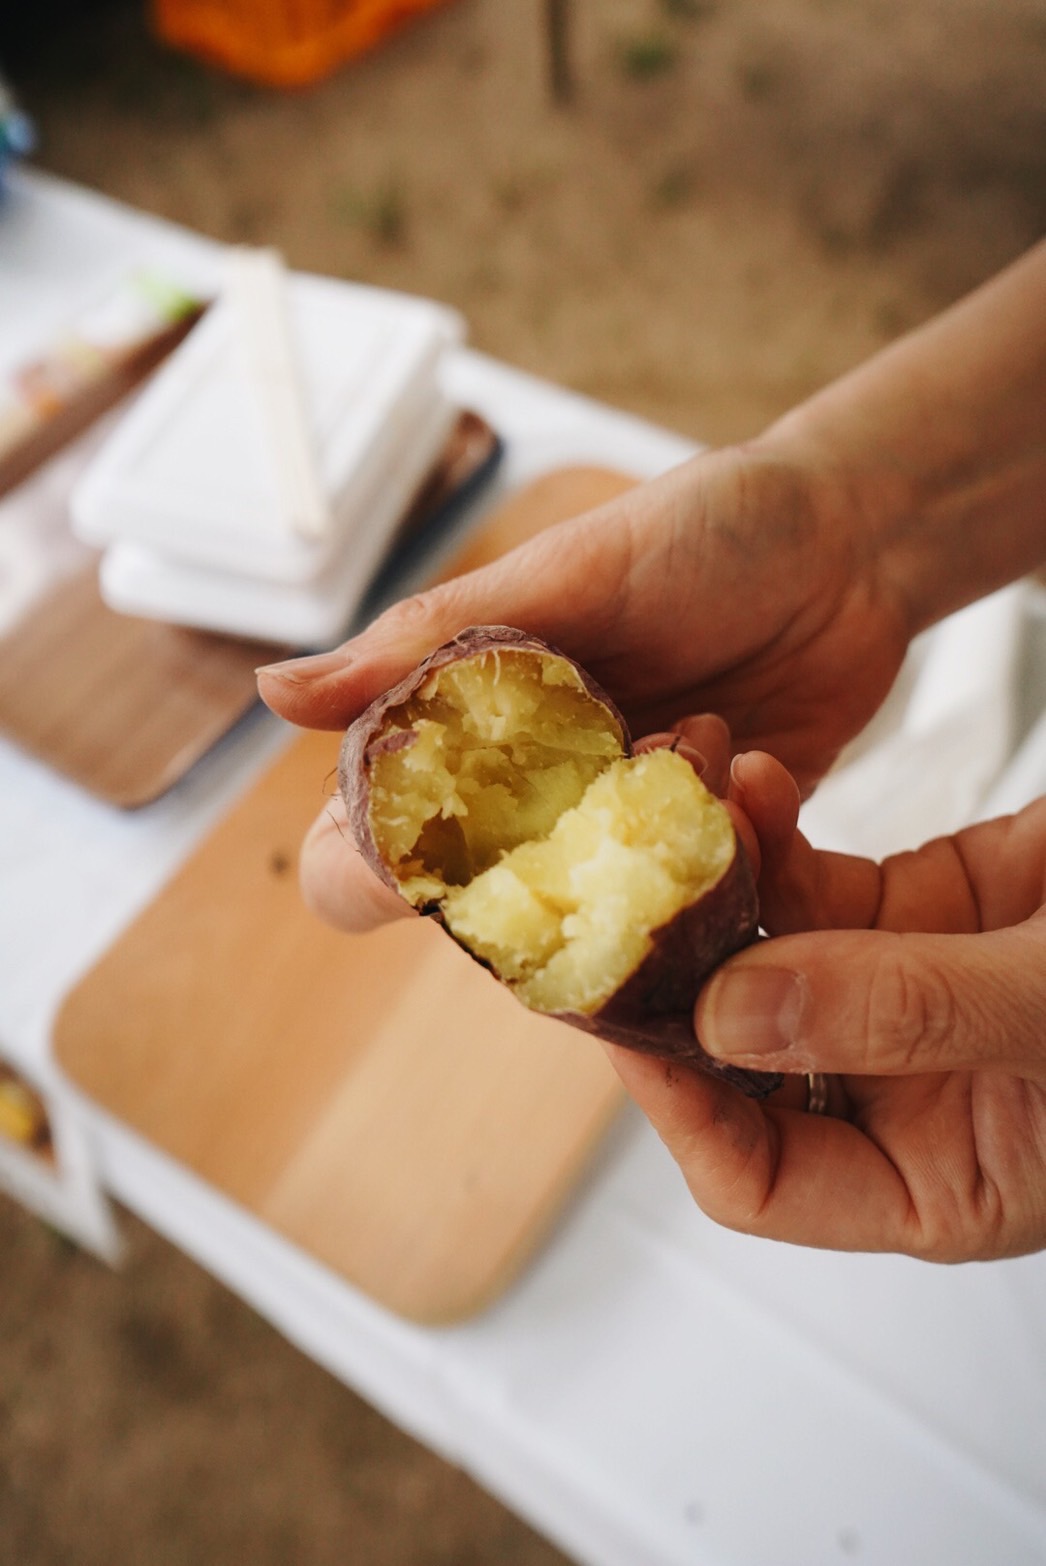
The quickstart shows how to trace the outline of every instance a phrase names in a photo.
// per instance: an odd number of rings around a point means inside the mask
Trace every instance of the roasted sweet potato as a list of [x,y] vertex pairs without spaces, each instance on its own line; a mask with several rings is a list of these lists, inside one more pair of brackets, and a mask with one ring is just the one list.
[[630,1047],[703,1066],[760,1095],[779,1079],[720,1065],[705,1055],[693,1036],[692,1007],[699,988],[714,966],[756,936],[758,911],[752,874],[728,813],[683,758],[667,747],[635,755],[625,722],[612,701],[576,663],[554,648],[511,627],[481,626],[464,631],[368,708],[349,729],[341,751],[340,782],[359,847],[372,869],[421,913],[437,918],[454,939],[531,1008]]

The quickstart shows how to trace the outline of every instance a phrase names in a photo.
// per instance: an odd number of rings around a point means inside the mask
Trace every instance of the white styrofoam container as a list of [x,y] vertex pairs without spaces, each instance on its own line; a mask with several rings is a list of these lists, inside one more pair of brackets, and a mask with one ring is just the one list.
[[238,338],[231,302],[220,300],[145,388],[74,491],[71,504],[74,532],[96,547],[132,541],[168,560],[285,585],[314,583],[330,571],[358,527],[374,528],[373,501],[376,489],[397,470],[416,429],[445,405],[437,371],[444,351],[463,337],[463,323],[456,313],[430,301],[339,281],[293,274],[288,283],[288,306],[299,359],[304,396],[322,484],[331,502],[332,526],[323,539],[299,537],[288,524],[263,415]]
[[100,589],[104,601],[116,611],[242,636],[282,642],[301,648],[328,646],[345,633],[378,567],[390,539],[444,445],[458,412],[443,398],[412,429],[399,460],[387,476],[381,475],[365,501],[365,525],[355,531],[317,579],[303,583],[268,580],[170,558],[160,551],[131,540],[116,542],[105,551],[100,567]]

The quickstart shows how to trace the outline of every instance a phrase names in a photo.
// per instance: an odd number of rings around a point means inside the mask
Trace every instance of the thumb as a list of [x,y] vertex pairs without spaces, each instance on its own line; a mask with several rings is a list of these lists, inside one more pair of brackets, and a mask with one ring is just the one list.
[[308,727],[335,728],[345,727],[368,703],[399,680],[433,650],[473,624],[505,624],[538,635],[584,661],[621,636],[620,599],[628,574],[629,544],[628,521],[635,503],[630,493],[598,510],[556,525],[492,563],[393,605],[357,636],[331,652],[271,665],[257,671],[262,699],[281,716]]
[[785,936],[763,943],[726,963],[705,987],[696,1005],[695,1027],[703,1047],[713,1056],[743,1066],[784,1071],[895,1075],[993,1067],[1046,1082],[1046,917],[1041,913],[1020,925],[980,935],[897,934],[877,931],[834,931]]

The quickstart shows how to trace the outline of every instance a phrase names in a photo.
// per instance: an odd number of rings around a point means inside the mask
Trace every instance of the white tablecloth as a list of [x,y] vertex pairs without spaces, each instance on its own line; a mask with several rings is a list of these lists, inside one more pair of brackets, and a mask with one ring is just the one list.
[[[0,1180],[103,1251],[116,1249],[104,1193],[115,1196],[213,1271],[307,1351],[397,1421],[465,1468],[581,1562],[596,1566],[824,1566],[852,1559],[866,1566],[1034,1566],[1046,1559],[1046,1257],[944,1270],[896,1258],[828,1255],[746,1239],[715,1228],[693,1206],[674,1167],[637,1113],[625,1115],[534,1265],[501,1301],[468,1325],[431,1331],[396,1320],[67,1087],[50,1056],[50,1025],[60,998],[164,883],[175,866],[288,738],[282,724],[259,711],[161,802],[134,815],[110,810],[0,742],[0,1050],[43,1086],[59,1119],[60,1177],[48,1185],[19,1157],[0,1155]],[[920,643],[876,741],[821,793],[806,822],[818,839],[878,853],[992,808],[1017,804],[1046,787],[1046,737],[1013,694],[1018,671],[1030,668],[1027,639],[1043,625],[1029,590],[1015,589],[971,610]],[[0,366],[16,359],[64,319],[92,282],[147,253],[206,270],[215,252],[206,243],[49,179],[22,176],[0,211]],[[501,488],[562,462],[591,460],[652,474],[689,450],[681,440],[463,351],[452,369],[461,398],[486,413],[508,441]],[[948,797],[928,781],[923,757],[949,754],[959,766]]]

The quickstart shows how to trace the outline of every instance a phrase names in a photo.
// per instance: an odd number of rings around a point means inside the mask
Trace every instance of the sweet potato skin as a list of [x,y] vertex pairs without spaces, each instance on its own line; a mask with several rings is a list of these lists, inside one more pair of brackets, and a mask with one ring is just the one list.
[[[343,741],[338,765],[339,785],[357,845],[367,865],[385,884],[398,891],[398,884],[378,849],[371,826],[369,776],[371,767],[380,756],[410,743],[409,735],[402,731],[385,735],[382,727],[388,711],[408,700],[432,673],[458,660],[486,652],[510,649],[567,659],[567,655],[538,638],[512,627],[490,625],[469,627],[428,656],[398,684],[374,700],[350,726]],[[626,723],[612,700],[574,660],[569,659],[590,696],[606,709],[609,719],[620,731],[623,756],[634,753]]]
[[781,1085],[780,1074],[750,1071],[717,1061],[703,1050],[694,1032],[693,1012],[699,989],[721,963],[758,937],[758,903],[754,880],[743,846],[738,842],[733,860],[715,885],[653,934],[651,951],[620,988],[594,1014],[560,1013],[558,1019],[602,1038],[648,1054],[696,1066],[739,1087],[751,1097],[763,1097]]
[[[729,1081],[753,1097],[763,1097],[781,1084],[779,1074],[748,1071],[716,1061],[702,1049],[693,1032],[693,1007],[702,985],[718,965],[758,936],[758,901],[752,872],[740,841],[736,841],[734,858],[715,885],[653,934],[651,951],[620,988],[593,1014],[555,1013],[555,1018],[588,1033],[639,1051],[693,1066]],[[475,625],[436,650],[399,683],[374,701],[351,725],[343,742],[339,764],[339,782],[353,834],[365,862],[386,885],[399,892],[394,874],[381,855],[371,824],[369,774],[378,757],[410,743],[408,733],[383,731],[387,712],[407,700],[431,673],[459,659],[504,647],[567,658],[543,640],[511,627]],[[591,698],[601,704],[620,733],[622,754],[631,757],[634,745],[615,702],[571,659]],[[455,941],[438,901],[418,910],[439,923]],[[473,959],[490,970],[490,965],[457,940]]]

